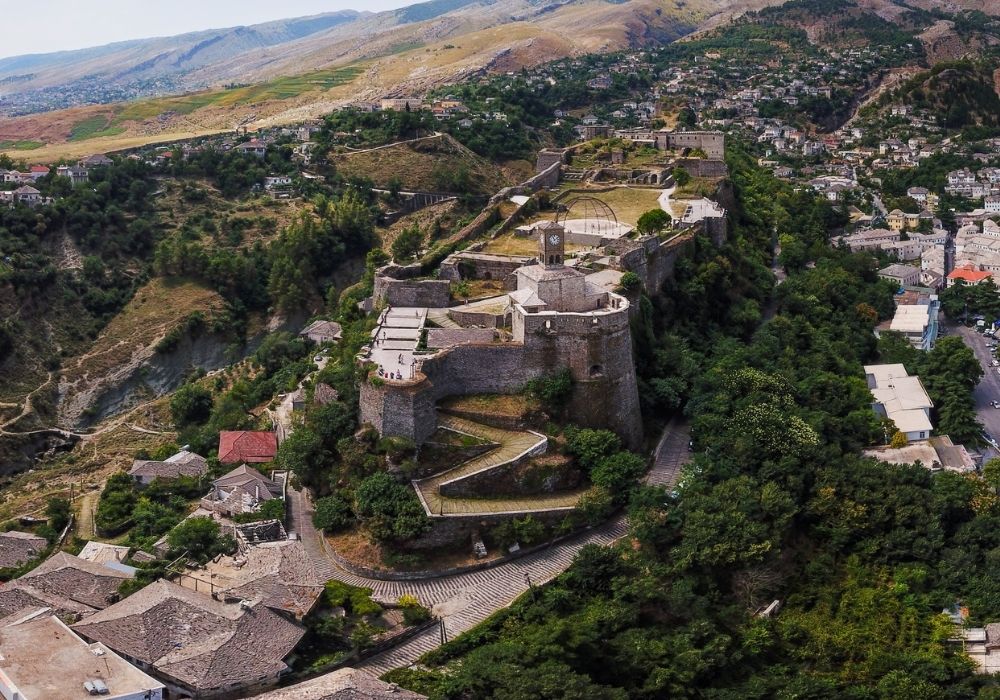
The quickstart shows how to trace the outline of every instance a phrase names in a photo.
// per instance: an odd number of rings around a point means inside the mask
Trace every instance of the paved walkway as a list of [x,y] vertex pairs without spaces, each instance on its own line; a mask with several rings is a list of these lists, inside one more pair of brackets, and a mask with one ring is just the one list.
[[469,460],[454,468],[413,483],[428,515],[442,517],[455,516],[464,517],[491,514],[539,512],[574,508],[586,489],[530,497],[466,498],[442,496],[439,491],[442,484],[460,480],[507,464],[534,450],[542,451],[547,439],[538,433],[500,429],[453,416],[441,414],[438,421],[438,426],[485,439],[498,444],[497,448]]
[[[329,558],[319,533],[311,524],[311,508],[306,493],[289,488],[290,523],[302,540],[319,573],[349,584],[371,588],[376,599],[395,602],[403,594],[413,594],[441,618],[449,639],[472,628],[495,612],[509,605],[532,585],[544,584],[568,568],[579,550],[589,544],[607,545],[626,535],[628,530],[627,518],[621,515],[604,524],[535,553],[489,569],[420,581],[385,581],[358,576],[343,569]],[[646,479],[647,483],[669,487],[676,483],[681,467],[691,459],[687,448],[689,431],[685,425],[673,425],[666,429],[658,447],[652,468]],[[378,675],[392,669],[413,664],[424,654],[440,645],[440,629],[433,627],[396,647],[362,662],[358,666]]]

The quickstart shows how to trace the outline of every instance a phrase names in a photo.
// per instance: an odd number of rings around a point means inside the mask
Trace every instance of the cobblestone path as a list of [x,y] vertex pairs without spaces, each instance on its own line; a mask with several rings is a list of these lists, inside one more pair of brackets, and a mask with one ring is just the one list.
[[[355,585],[371,588],[376,599],[395,602],[404,593],[415,595],[423,604],[433,608],[435,614],[441,618],[449,639],[477,625],[493,613],[509,604],[531,586],[544,584],[567,569],[578,551],[588,544],[609,544],[626,535],[628,527],[625,515],[618,516],[609,522],[539,551],[489,569],[418,581],[386,581],[358,576],[343,569],[330,558],[324,548],[320,534],[311,524],[311,506],[305,493],[290,488],[289,493],[290,524],[301,538],[318,571],[324,576]],[[682,466],[689,461],[687,426],[673,425],[666,428],[655,453],[654,464],[646,478],[647,483],[670,487],[676,483]],[[360,663],[359,667],[378,675],[395,668],[409,665],[442,643],[440,628],[432,627],[400,645]]]

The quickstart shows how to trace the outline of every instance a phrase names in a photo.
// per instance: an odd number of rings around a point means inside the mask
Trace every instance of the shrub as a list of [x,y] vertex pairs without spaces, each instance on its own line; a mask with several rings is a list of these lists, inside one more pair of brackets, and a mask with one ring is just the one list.
[[607,430],[583,429],[570,427],[566,429],[567,443],[566,448],[568,453],[576,457],[581,467],[589,473],[595,468],[602,459],[618,452],[621,448],[620,439],[612,432]]
[[564,409],[570,398],[572,391],[572,379],[569,369],[565,368],[557,373],[549,376],[537,378],[530,381],[527,386],[528,393],[543,403],[547,410],[558,413]]
[[353,524],[355,519],[350,503],[338,495],[333,495],[317,500],[312,518],[314,526],[328,532],[335,532],[346,528]]
[[324,585],[324,598],[327,604],[332,607],[343,607],[348,614],[359,616],[374,615],[383,612],[383,607],[371,599],[372,590],[368,588],[363,588],[350,585],[337,580],[331,580]]
[[170,401],[171,416],[175,425],[181,428],[194,424],[203,424],[211,414],[213,403],[212,395],[210,391],[196,384],[186,384],[176,391]]

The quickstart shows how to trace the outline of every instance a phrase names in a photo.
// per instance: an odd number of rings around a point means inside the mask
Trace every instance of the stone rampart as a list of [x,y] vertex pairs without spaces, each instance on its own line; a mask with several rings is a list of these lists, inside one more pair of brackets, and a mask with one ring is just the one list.
[[676,160],[675,165],[683,168],[691,175],[696,177],[715,178],[728,177],[728,168],[725,162],[719,159],[687,158],[682,158]]
[[440,308],[448,306],[450,302],[450,284],[449,280],[428,279],[420,280],[411,278],[419,274],[420,266],[388,266],[377,273],[374,282],[373,298],[376,305],[387,305],[401,307],[417,307]]
[[642,443],[642,426],[632,352],[628,307],[626,303],[621,312],[565,314],[553,313],[524,314],[522,343],[469,344],[448,349],[425,358],[416,381],[402,385],[387,384],[377,387],[368,382],[361,384],[361,421],[373,424],[381,434],[409,437],[419,443],[427,439],[436,427],[435,404],[443,398],[456,395],[514,393],[522,390],[529,381],[568,368],[573,378],[573,391],[569,405],[569,420],[582,426],[609,428],[619,434],[627,445],[636,449]]

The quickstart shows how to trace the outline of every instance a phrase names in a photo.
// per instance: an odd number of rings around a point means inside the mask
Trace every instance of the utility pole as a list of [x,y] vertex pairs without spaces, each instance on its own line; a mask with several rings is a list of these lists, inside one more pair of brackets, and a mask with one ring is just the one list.
[[439,618],[439,625],[440,641],[442,645],[446,644],[448,640],[445,624],[444,617]]

